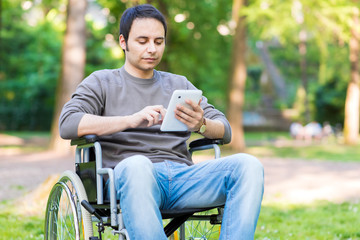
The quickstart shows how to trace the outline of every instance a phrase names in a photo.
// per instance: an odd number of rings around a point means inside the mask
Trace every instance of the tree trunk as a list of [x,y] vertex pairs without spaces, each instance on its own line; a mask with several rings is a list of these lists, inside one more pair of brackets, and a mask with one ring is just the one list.
[[308,92],[308,86],[307,67],[306,55],[307,51],[307,34],[305,30],[301,30],[299,34],[300,43],[299,44],[300,62],[301,78],[302,86],[304,90],[305,94],[304,104],[305,110],[305,122],[308,123],[311,121]]
[[351,69],[351,77],[350,81],[348,85],[345,106],[344,132],[345,143],[350,145],[354,145],[358,143],[359,127],[359,111],[360,95],[359,82],[360,84],[359,68],[358,64],[359,60],[359,32],[357,28],[359,25],[359,9],[356,7],[354,7],[354,14],[353,21],[354,19],[353,26],[351,32],[351,37],[349,45],[349,54]]
[[75,91],[77,85],[81,82],[84,77],[84,71],[86,59],[86,29],[85,16],[87,4],[87,0],[69,0],[67,8],[67,21],[66,19],[67,28],[65,33],[62,51],[62,66],[61,73],[57,88],[56,97],[55,109],[52,126],[50,148],[52,150],[66,154],[71,152],[69,141],[65,141],[60,138],[58,126],[59,124],[59,118],[63,105],[71,98],[71,94]]
[[232,128],[232,141],[230,145],[233,150],[239,151],[243,151],[245,148],[242,111],[243,107],[245,86],[247,73],[246,72],[245,56],[246,50],[246,30],[245,17],[239,17],[239,11],[244,4],[244,0],[234,0],[233,5],[233,19],[236,23],[235,35],[233,43],[232,72],[230,81],[229,100],[228,118]]

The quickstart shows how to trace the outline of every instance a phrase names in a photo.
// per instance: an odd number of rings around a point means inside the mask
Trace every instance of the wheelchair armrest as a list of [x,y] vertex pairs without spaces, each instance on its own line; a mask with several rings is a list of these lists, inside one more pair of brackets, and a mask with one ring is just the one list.
[[190,150],[192,148],[202,147],[203,146],[215,144],[218,145],[223,145],[224,143],[222,139],[214,139],[202,138],[200,139],[195,140],[191,142],[190,142],[189,146]]
[[221,153],[219,145],[223,145],[224,144],[222,139],[213,139],[204,138],[196,140],[195,140],[190,143],[189,146],[189,151],[192,156],[192,153],[196,151],[200,151],[210,149],[214,149],[215,153],[215,158],[220,158]]
[[84,136],[83,136],[79,138],[71,140],[71,146],[77,145],[80,146],[88,144],[95,143],[97,141],[99,141],[99,139],[97,135],[86,135]]

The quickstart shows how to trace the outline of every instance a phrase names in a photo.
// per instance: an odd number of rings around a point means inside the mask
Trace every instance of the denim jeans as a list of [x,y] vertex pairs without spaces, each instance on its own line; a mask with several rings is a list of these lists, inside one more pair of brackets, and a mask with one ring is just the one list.
[[130,157],[120,162],[115,168],[115,183],[117,197],[120,201],[125,225],[131,240],[166,240],[161,217],[160,209],[177,209],[211,207],[225,204],[220,239],[234,240],[239,239],[253,239],[256,226],[260,211],[263,192],[263,180],[264,176],[262,164],[253,156],[245,154],[236,154],[231,156],[204,162],[190,166],[172,161],[166,161],[159,163],[153,163],[146,157],[139,155]]

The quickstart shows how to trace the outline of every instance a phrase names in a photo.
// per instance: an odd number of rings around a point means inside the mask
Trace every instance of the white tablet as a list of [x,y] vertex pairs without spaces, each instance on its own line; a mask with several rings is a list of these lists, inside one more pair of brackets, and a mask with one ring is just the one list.
[[161,126],[160,129],[162,131],[172,132],[175,131],[188,131],[188,129],[186,125],[177,119],[175,118],[175,114],[174,112],[176,108],[176,105],[181,104],[185,106],[186,107],[190,108],[191,107],[187,104],[185,102],[186,99],[189,99],[195,103],[199,102],[202,96],[202,91],[200,90],[175,90],[173,93],[168,106],[167,111]]

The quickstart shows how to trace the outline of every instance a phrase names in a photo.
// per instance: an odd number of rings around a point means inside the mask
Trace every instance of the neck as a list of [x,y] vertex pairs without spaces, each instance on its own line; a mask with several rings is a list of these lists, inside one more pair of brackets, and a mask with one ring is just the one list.
[[137,69],[132,67],[125,63],[124,67],[127,72],[131,75],[138,78],[147,79],[151,79],[153,77],[154,73],[154,69],[144,70]]

